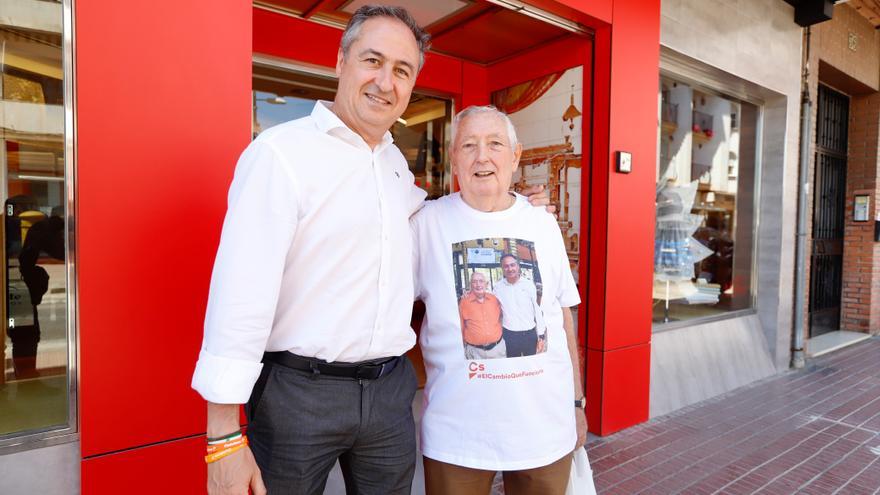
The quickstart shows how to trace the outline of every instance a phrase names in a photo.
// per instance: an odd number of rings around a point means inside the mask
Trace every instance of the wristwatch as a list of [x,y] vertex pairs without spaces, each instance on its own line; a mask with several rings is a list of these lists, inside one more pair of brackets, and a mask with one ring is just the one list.
[[585,396],[580,399],[576,399],[574,402],[574,405],[576,408],[585,409],[586,405],[586,400]]

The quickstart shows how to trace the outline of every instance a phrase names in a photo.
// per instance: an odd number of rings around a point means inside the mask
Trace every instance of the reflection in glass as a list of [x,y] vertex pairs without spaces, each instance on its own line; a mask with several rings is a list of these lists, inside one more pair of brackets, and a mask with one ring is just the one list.
[[[407,160],[417,185],[427,191],[430,199],[437,198],[451,191],[451,174],[447,172],[445,153],[446,131],[451,118],[450,101],[414,93],[405,112],[392,127],[391,132],[396,144]],[[255,65],[253,83],[253,136],[272,126],[309,115],[316,100],[332,101],[335,95],[336,82],[332,79],[283,70],[275,67]]]
[[1,305],[6,329],[0,343],[3,365],[0,375],[0,436],[29,433],[68,424],[68,355],[66,254],[65,239],[64,126],[62,46],[62,4],[56,1],[19,1],[14,16],[0,16],[0,56],[2,75],[0,83],[0,192],[3,196],[3,292],[5,303]]
[[653,306],[654,321],[659,323],[705,317],[751,307],[752,284],[756,132],[758,109],[753,105],[701,91],[681,82],[661,77],[660,87],[659,131],[660,135],[657,174]]

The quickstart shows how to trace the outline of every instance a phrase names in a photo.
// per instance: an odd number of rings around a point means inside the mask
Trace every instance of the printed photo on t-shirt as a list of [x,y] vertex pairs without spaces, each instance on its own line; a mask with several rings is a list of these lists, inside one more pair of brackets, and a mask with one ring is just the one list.
[[547,331],[540,305],[542,294],[542,283],[533,241],[511,238],[481,238],[452,244],[452,261],[461,327],[464,355],[467,360],[513,358],[536,355],[547,351]]

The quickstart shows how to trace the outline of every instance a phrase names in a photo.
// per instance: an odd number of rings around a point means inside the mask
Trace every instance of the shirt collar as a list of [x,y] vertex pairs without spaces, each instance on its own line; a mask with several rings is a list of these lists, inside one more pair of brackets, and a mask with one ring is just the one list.
[[[469,302],[480,302],[475,293],[471,291],[466,297]],[[482,302],[484,302],[488,299],[491,294],[487,292],[484,296],[484,298]]]
[[520,275],[516,282],[512,283],[511,283],[504,277],[501,278],[501,283],[505,284],[503,285],[513,286],[519,283],[522,279],[522,275]]
[[[363,145],[369,147],[361,136],[349,128],[331,109],[333,103],[329,101],[320,100],[316,102],[311,114],[319,130],[357,146]],[[377,146],[374,151],[378,153],[393,142],[393,139],[390,132],[386,131],[383,136],[381,141]]]

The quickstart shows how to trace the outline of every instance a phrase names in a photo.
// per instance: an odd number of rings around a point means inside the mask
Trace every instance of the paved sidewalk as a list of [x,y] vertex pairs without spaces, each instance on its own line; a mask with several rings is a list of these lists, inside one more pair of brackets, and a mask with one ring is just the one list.
[[604,494],[792,494],[880,494],[880,338],[876,338],[809,361],[805,369],[785,373],[653,420],[611,436],[590,439],[588,450],[598,492]]

